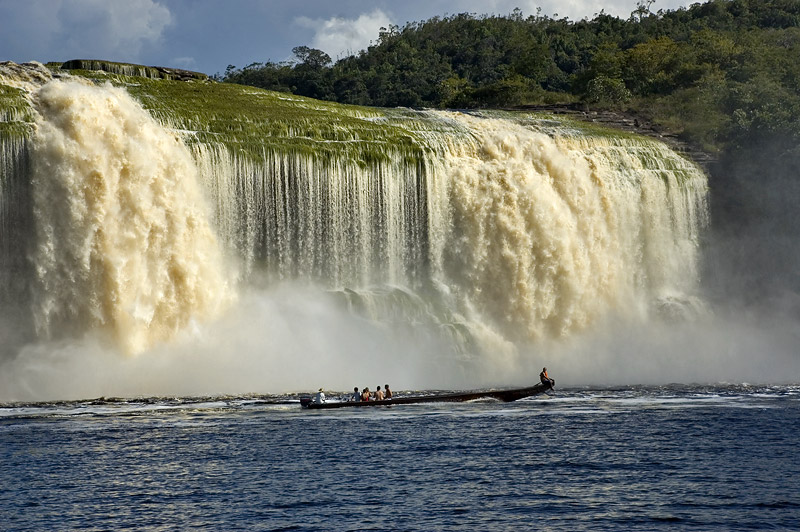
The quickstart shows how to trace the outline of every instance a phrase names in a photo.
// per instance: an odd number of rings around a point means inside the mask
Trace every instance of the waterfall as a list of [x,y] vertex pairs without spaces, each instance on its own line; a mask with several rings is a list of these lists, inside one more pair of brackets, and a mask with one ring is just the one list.
[[[245,293],[253,286],[299,283],[330,295],[351,313],[405,332],[436,336],[461,356],[479,357],[501,351],[514,357],[518,346],[568,338],[613,315],[641,323],[672,316],[697,300],[699,243],[706,221],[706,178],[699,168],[655,139],[593,131],[549,117],[520,113],[468,113],[353,108],[222,84],[205,85],[119,76],[110,80],[128,87],[138,103],[122,87],[69,80],[39,80],[27,92],[37,112],[35,131],[14,137],[1,129],[0,218],[2,241],[3,288],[24,286],[36,334],[43,338],[90,330],[104,330],[125,352],[140,352],[169,339],[190,322],[221,315],[235,293]],[[243,112],[226,100],[235,98],[253,107]],[[14,120],[34,123],[17,112]]]
[[492,322],[507,335],[522,340],[565,336],[582,329],[610,311],[631,315],[647,313],[646,307],[671,294],[693,295],[698,283],[698,238],[705,223],[705,178],[693,164],[668,150],[664,145],[647,139],[613,140],[562,133],[555,138],[508,120],[459,116],[473,132],[474,142],[467,151],[446,157],[445,170],[451,216],[438,275],[474,309],[480,309],[481,320]]
[[157,124],[122,88],[88,86],[77,82],[50,82],[35,94],[41,118],[33,138],[31,187],[36,244],[31,254],[33,273],[33,316],[37,332],[45,337],[87,327],[106,330],[126,352],[136,353],[170,337],[192,319],[216,314],[229,296],[220,249],[211,226],[191,155],[180,140]]
[[[612,311],[644,319],[666,303],[695,295],[698,282],[698,240],[706,221],[706,179],[696,166],[657,141],[643,138],[591,138],[563,129],[556,135],[506,118],[426,111],[409,121],[406,113],[392,122],[419,136],[421,158],[411,165],[402,153],[386,150],[386,160],[363,166],[358,159],[335,160],[265,148],[261,161],[237,159],[223,144],[193,144],[193,150],[218,207],[218,224],[223,239],[242,256],[248,272],[264,267],[277,279],[304,279],[334,290],[350,290],[349,300],[372,319],[392,319],[407,312],[418,313],[425,300],[429,307],[423,312],[449,326],[457,322],[487,325],[509,339],[525,342],[570,335]],[[397,294],[410,291],[425,297],[402,298],[414,311],[398,309]],[[369,300],[378,297],[391,297],[391,305]],[[375,288],[383,285],[405,287],[400,291]]]
[[238,158],[223,145],[193,144],[192,149],[217,209],[217,225],[229,248],[241,258],[245,275],[257,270],[268,273],[276,280],[300,279],[313,280],[331,288],[367,286],[376,283],[408,284],[425,264],[426,198],[424,166],[411,165],[399,157],[365,166],[353,161],[321,158],[305,153],[282,153],[265,146],[260,160]]

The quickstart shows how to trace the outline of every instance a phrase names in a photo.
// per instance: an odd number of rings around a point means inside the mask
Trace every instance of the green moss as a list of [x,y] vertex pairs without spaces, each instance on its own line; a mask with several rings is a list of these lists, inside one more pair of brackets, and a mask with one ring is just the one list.
[[33,125],[19,122],[0,122],[0,138],[11,138],[20,137],[24,138],[29,137],[33,129]]
[[202,81],[184,82],[127,76],[99,71],[72,71],[77,75],[123,87],[158,120],[167,126],[184,132],[186,143],[205,142],[225,144],[236,152],[257,159],[262,159],[265,145],[272,150],[306,154],[326,159],[335,155],[369,164],[397,153],[412,160],[419,158],[426,149],[407,129],[392,124],[386,111],[320,101],[236,85]]
[[[457,138],[469,139],[473,134],[457,121],[444,116],[398,108],[394,109],[369,108],[322,101],[240,85],[195,79],[182,81],[153,77],[133,76],[113,71],[107,65],[119,65],[121,72],[131,65],[102,62],[106,69],[70,70],[71,75],[124,88],[162,124],[179,132],[187,144],[222,144],[238,157],[258,162],[272,152],[312,158],[324,164],[333,164],[337,161],[350,161],[363,167],[398,159],[409,165],[418,165],[432,154],[438,153],[447,142]],[[607,138],[615,142],[654,142],[638,135],[558,115],[512,111],[479,111],[474,116],[508,119],[553,136],[573,136],[587,138]],[[0,85],[0,135],[29,135],[34,115],[21,90]],[[93,62],[83,61],[79,66],[96,67]]]
[[5,85],[0,84],[0,135],[7,136],[27,136],[32,131],[33,123],[33,112],[23,90]]

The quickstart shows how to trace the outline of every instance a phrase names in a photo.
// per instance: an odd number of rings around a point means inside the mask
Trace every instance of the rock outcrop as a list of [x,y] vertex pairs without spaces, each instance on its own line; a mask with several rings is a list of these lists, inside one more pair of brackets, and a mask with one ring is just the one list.
[[74,59],[65,62],[61,65],[61,69],[68,70],[99,70],[122,75],[148,77],[146,78],[177,80],[181,81],[198,80],[203,81],[208,79],[207,74],[182,69],[121,63],[99,60]]

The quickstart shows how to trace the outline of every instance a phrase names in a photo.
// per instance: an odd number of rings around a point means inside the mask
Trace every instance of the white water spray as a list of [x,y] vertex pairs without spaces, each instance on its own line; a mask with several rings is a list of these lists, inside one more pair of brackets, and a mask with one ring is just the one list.
[[89,329],[105,331],[126,353],[137,353],[171,337],[192,320],[214,317],[231,297],[217,241],[208,221],[208,213],[198,182],[193,160],[181,141],[158,125],[123,89],[56,81],[43,86],[35,96],[40,116],[34,137],[32,186],[36,244],[31,257],[34,269],[33,292],[34,319],[37,332],[46,338],[80,334]]
[[607,139],[564,136],[553,138],[506,120],[484,119],[459,115],[476,139],[470,150],[449,153],[443,170],[447,173],[449,214],[439,276],[483,322],[490,323],[508,337],[524,341],[564,337],[581,330],[612,312],[634,319],[648,320],[652,307],[665,297],[692,298],[698,286],[698,239],[706,223],[706,188],[704,175],[694,165],[659,144],[645,139],[609,145]]

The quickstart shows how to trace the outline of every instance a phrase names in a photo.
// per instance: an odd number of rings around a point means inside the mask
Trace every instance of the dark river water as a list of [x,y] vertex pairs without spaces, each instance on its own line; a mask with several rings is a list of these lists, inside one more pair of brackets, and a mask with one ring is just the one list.
[[673,386],[558,390],[555,396],[533,398],[507,404],[488,401],[459,404],[432,404],[321,411],[301,410],[294,397],[265,396],[120,400],[0,405],[0,529],[5,531],[50,530],[554,530],[800,530],[800,386]]

